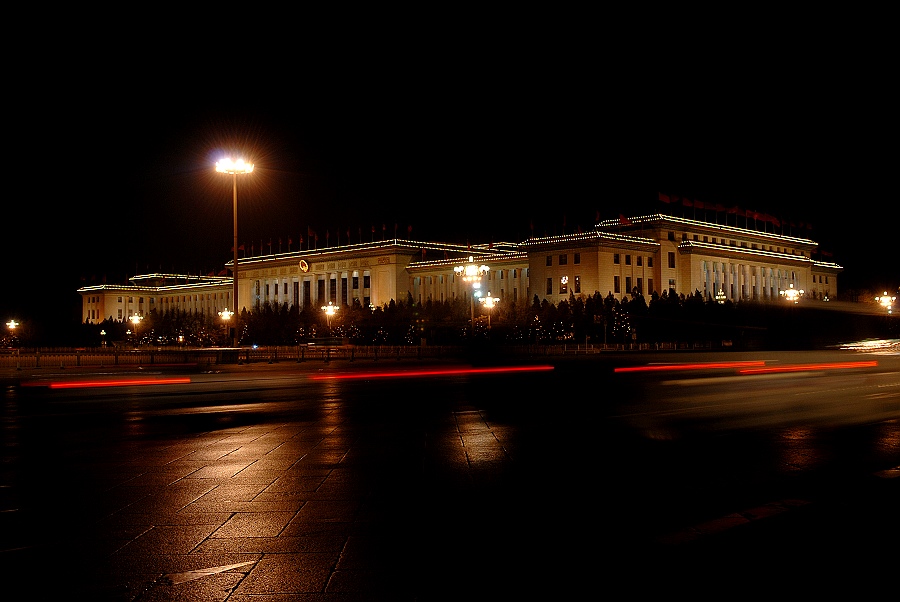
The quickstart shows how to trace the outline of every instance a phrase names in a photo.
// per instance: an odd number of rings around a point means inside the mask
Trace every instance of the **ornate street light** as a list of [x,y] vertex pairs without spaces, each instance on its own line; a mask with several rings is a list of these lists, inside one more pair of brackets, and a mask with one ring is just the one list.
[[15,331],[19,324],[15,319],[12,319],[6,323],[10,333],[10,338],[14,346],[15,344]]
[[887,291],[884,291],[883,296],[875,296],[875,301],[881,304],[882,307],[886,310],[888,314],[892,314],[892,303],[896,300],[896,296],[888,296]]
[[792,282],[789,287],[791,288],[780,291],[780,295],[781,295],[787,300],[794,303],[799,303],[799,299],[806,292],[802,289],[795,289]]
[[491,297],[490,290],[487,297],[480,298],[484,307],[488,308],[488,330],[492,329],[491,328],[491,317],[492,311],[496,304],[499,303],[500,299]]
[[720,304],[724,304],[726,299],[726,296],[723,290],[720,288],[715,297],[716,301]]
[[474,300],[476,296],[480,297],[481,280],[489,271],[488,265],[475,265],[473,256],[469,256],[467,265],[454,267],[454,272],[466,283],[471,283],[473,291],[470,300],[470,322],[472,329],[472,333],[474,336]]
[[327,306],[322,306],[321,308],[325,314],[327,323],[329,330],[329,334],[331,334],[331,322],[333,317],[339,308],[333,304],[330,300]]
[[[233,305],[235,308],[235,313],[239,311],[240,306],[238,302],[238,221],[237,198],[237,175],[249,174],[253,171],[254,165],[246,162],[242,159],[234,160],[227,158],[215,163],[216,171],[220,173],[224,173],[232,175],[233,183],[233,268],[232,272],[233,282]],[[238,347],[238,336],[236,328],[234,328],[233,343],[234,347]]]
[[234,314],[234,312],[230,311],[227,308],[222,311],[218,312],[218,314],[222,319],[225,325],[226,336],[227,338],[228,330],[231,318]]
[[134,326],[134,331],[136,346],[139,344],[138,331],[138,324],[142,321],[143,317],[137,314],[133,314],[129,319]]

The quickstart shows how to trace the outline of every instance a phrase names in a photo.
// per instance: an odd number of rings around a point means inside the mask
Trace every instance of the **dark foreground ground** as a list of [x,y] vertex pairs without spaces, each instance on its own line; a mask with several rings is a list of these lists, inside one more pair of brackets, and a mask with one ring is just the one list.
[[[703,495],[680,495],[679,488],[701,488],[722,475],[673,476],[699,451],[675,445],[667,457],[658,456],[657,443],[610,430],[599,405],[605,393],[590,394],[592,362],[577,360],[558,363],[552,373],[466,378],[433,376],[414,380],[310,381],[277,394],[267,393],[285,366],[259,365],[223,368],[233,376],[195,375],[194,381],[222,391],[243,390],[237,397],[213,392],[218,406],[188,398],[145,400],[144,391],[127,388],[98,404],[85,397],[59,402],[54,396],[8,389],[3,398],[3,467],[0,562],[4,587],[21,599],[282,601],[591,599],[675,595],[714,599],[846,592],[860,598],[891,587],[898,562],[900,467],[812,484],[804,497],[768,499],[714,515],[684,507],[672,512],[673,499],[700,499]],[[372,368],[369,364],[291,365],[292,379]],[[262,378],[269,382],[259,389],[251,381]]]

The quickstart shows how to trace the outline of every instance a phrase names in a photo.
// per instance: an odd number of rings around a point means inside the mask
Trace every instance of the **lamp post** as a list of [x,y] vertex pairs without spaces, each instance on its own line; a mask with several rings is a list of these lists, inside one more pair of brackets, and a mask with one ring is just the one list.
[[338,309],[338,307],[333,304],[333,302],[329,301],[328,305],[321,307],[326,316],[327,325],[329,330],[329,335],[331,335],[331,322],[333,317]]
[[[240,306],[238,302],[238,221],[237,198],[237,175],[242,174],[248,174],[252,172],[254,167],[253,163],[247,163],[242,159],[234,160],[227,158],[220,161],[216,162],[216,171],[220,173],[224,173],[232,175],[233,183],[233,268],[232,272],[233,282],[233,304],[235,312],[239,312]],[[234,347],[238,346],[238,336],[236,327],[234,327],[233,342]]]
[[718,292],[716,294],[715,298],[718,304],[724,304],[726,299],[726,296],[723,289],[722,291],[721,287]]
[[484,275],[490,271],[487,265],[475,265],[473,256],[469,256],[467,265],[454,267],[454,272],[466,283],[471,283],[473,291],[470,300],[470,321],[472,334],[474,337],[474,300],[475,296],[480,296],[481,281]]
[[881,304],[888,314],[892,314],[892,303],[896,300],[896,296],[888,296],[887,291],[884,291],[883,296],[875,296],[875,301]]
[[492,329],[491,328],[491,317],[492,311],[495,306],[500,300],[499,298],[494,298],[490,296],[491,294],[489,290],[487,297],[480,298],[484,307],[488,308],[488,330]]
[[11,342],[15,345],[15,331],[19,324],[15,319],[12,319],[6,323],[10,333]]
[[234,314],[234,312],[230,311],[227,308],[217,314],[222,318],[225,325],[225,329],[226,337],[227,338],[230,321],[231,318]]
[[806,292],[802,289],[795,289],[792,282],[789,287],[791,288],[780,291],[780,295],[781,295],[787,300],[794,303],[799,303],[799,299]]
[[144,318],[136,313],[129,318],[132,323],[133,323],[134,327],[134,331],[136,346],[140,345],[139,344],[138,331],[138,325],[141,321]]

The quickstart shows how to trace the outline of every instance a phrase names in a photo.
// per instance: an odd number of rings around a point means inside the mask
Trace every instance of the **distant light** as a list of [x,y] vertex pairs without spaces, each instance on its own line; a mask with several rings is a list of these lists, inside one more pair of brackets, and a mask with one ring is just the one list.
[[882,296],[876,296],[875,301],[881,304],[884,309],[890,314],[892,313],[892,305],[896,298],[895,296],[889,296],[886,290]]

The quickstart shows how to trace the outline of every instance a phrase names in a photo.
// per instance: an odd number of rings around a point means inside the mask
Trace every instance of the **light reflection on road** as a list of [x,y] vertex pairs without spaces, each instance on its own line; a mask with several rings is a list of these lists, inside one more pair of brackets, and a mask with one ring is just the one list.
[[682,428],[718,431],[762,427],[806,425],[838,426],[900,418],[900,374],[895,361],[889,366],[887,360],[876,361],[774,362],[767,361],[765,367],[742,367],[712,374],[698,364],[695,369],[700,374],[678,373],[681,378],[672,378],[673,372],[645,372],[635,384],[641,391],[621,416],[639,429],[657,433],[661,428],[678,430]]

